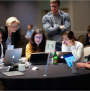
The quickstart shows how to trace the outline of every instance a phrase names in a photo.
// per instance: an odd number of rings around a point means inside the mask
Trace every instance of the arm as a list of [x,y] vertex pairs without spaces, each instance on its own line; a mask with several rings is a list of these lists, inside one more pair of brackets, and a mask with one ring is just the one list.
[[60,30],[60,26],[57,24],[55,24],[55,27],[51,28],[49,27],[53,27],[52,26],[48,18],[50,17],[46,15],[45,16],[44,15],[42,19],[43,27],[48,35],[52,35],[57,34]]
[[4,63],[3,62],[1,58],[0,60],[0,64]]
[[69,14],[65,13],[64,20],[64,28],[60,29],[62,30],[58,32],[60,33],[64,33],[66,30],[70,30],[71,26],[71,23]]
[[3,51],[3,52],[5,56],[5,52],[7,48],[5,43],[8,36],[8,33],[5,27],[1,27],[0,30],[0,31],[2,34],[2,39]]
[[29,32],[28,30],[25,36],[25,38],[28,38],[29,34]]
[[30,58],[32,52],[31,45],[28,43],[26,46],[26,51],[25,55],[26,53],[26,59],[27,57],[29,62]]
[[83,45],[78,45],[77,49],[75,46],[72,46],[71,49],[72,53],[76,60],[77,61],[81,58],[83,51]]
[[84,63],[77,63],[77,68],[89,68],[90,70],[90,64]]
[[67,46],[62,43],[62,52],[70,52],[69,48],[67,47],[69,46]]

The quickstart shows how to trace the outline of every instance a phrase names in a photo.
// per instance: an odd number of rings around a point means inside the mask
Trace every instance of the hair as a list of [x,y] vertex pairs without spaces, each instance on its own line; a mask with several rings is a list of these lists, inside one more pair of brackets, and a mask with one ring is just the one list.
[[87,29],[87,33],[88,31],[90,34],[90,24]]
[[59,6],[60,4],[60,0],[50,0],[50,3],[58,3]]
[[31,24],[27,25],[32,27],[30,28],[33,28],[33,25]]
[[73,31],[68,30],[64,32],[63,35],[68,35],[66,36],[70,39],[72,39],[76,41],[78,40],[74,37],[74,35]]
[[9,17],[6,21],[6,25],[11,26],[11,25],[13,22],[17,22],[18,25],[20,22],[16,17]]
[[[0,45],[0,58],[2,53],[1,48],[1,43]],[[0,33],[2,36],[1,30]]]
[[37,45],[34,40],[34,36],[37,34],[42,34],[43,37],[41,42],[39,46],[40,50],[40,52],[44,52],[45,50],[46,41],[47,37],[45,33],[42,29],[35,29],[32,34],[29,42],[30,42],[31,45],[33,50],[36,51],[37,49]]

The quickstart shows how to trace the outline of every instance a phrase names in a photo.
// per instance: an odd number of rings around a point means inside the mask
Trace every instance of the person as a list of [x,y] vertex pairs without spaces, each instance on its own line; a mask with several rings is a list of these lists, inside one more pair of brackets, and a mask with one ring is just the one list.
[[86,35],[86,40],[84,46],[90,45],[90,24],[87,29],[87,33],[88,32]]
[[62,36],[63,37],[62,46],[62,52],[72,52],[73,56],[75,57],[75,61],[78,62],[85,62],[84,54],[83,45],[81,42],[77,41],[75,40],[78,40],[74,37],[74,33],[72,31],[68,30],[64,32]]
[[34,30],[34,32],[32,34],[28,44],[26,46],[26,59],[27,57],[29,62],[31,54],[31,53],[42,52],[46,51],[45,50],[45,46],[47,37],[45,33],[42,29],[38,29]]
[[76,64],[77,68],[86,68],[90,69],[90,61],[85,63],[81,62]]
[[66,30],[70,30],[71,26],[69,14],[64,12],[65,11],[59,10],[60,4],[60,0],[50,0],[51,11],[45,15],[44,15],[42,19],[43,27],[45,30],[48,36],[48,39],[51,40],[55,40],[56,42],[56,48],[55,46],[56,50],[57,51],[61,51],[62,39],[62,35]]
[[33,27],[34,26],[30,24],[29,26],[28,24],[28,28],[27,26],[28,30],[25,36],[26,39],[29,40],[34,30]]
[[6,25],[1,27],[0,26],[0,30],[2,33],[2,40],[4,55],[5,53],[5,51],[8,47],[8,45],[11,46],[15,47],[13,48],[18,48],[20,43],[20,39],[21,31],[19,30],[21,30],[18,25],[20,23],[18,19],[15,17],[9,17],[6,21]]
[[3,46],[1,42],[2,40],[2,33],[0,31],[0,64],[4,62],[4,58],[3,51]]

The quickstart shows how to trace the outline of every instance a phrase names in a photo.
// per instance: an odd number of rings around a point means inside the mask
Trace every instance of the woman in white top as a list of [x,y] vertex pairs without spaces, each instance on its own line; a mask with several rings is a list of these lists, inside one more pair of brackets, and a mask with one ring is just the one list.
[[63,35],[62,34],[63,39],[62,46],[62,51],[65,52],[72,52],[72,53],[76,60],[74,61],[81,62],[85,62],[84,53],[83,48],[83,44],[78,41],[77,42],[75,36],[74,38],[74,33],[71,31],[65,31]]
[[4,62],[3,53],[3,46],[1,42],[2,40],[2,33],[0,31],[0,64]]

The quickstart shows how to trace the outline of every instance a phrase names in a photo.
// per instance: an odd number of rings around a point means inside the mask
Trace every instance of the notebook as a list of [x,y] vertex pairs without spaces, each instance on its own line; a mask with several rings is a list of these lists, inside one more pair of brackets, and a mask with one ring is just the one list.
[[19,59],[21,58],[22,50],[22,48],[18,48],[14,49],[6,50],[5,55],[4,66],[8,66],[16,63],[19,63]]
[[45,52],[41,52],[37,53],[32,53],[30,59],[30,63],[33,65],[42,65],[47,64],[48,57],[49,53]]
[[67,53],[69,54],[64,54],[63,56],[65,60],[69,67],[72,67],[72,61],[75,60],[75,59],[72,53]]

